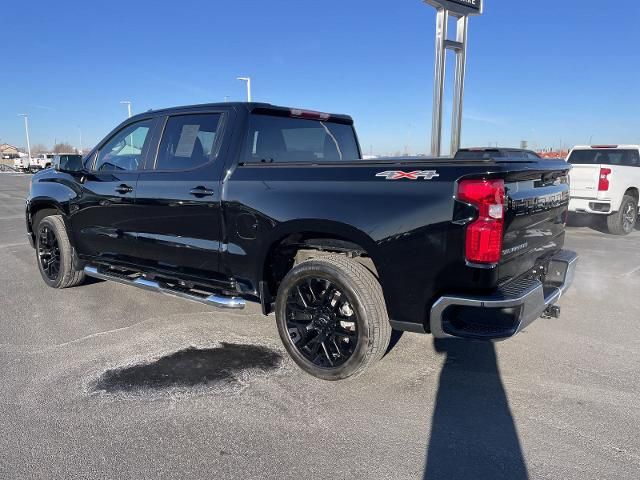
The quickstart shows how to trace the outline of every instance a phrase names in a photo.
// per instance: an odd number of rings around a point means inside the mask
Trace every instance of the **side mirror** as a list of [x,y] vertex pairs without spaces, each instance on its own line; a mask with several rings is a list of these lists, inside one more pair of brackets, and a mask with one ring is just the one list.
[[58,171],[71,173],[75,173],[83,171],[83,166],[82,157],[77,156],[61,156],[54,158],[53,165],[54,169]]

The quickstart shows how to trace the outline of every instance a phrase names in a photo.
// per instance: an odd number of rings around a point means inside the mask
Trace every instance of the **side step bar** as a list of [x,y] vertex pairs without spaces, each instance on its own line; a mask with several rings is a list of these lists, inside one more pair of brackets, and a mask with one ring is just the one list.
[[121,276],[100,272],[95,266],[87,266],[83,269],[86,275],[99,279],[112,281],[141,288],[146,290],[153,291],[220,308],[229,309],[243,309],[245,306],[245,300],[239,297],[228,297],[214,294],[208,295],[200,295],[166,287],[155,281],[149,280],[143,277],[139,277],[133,280]]

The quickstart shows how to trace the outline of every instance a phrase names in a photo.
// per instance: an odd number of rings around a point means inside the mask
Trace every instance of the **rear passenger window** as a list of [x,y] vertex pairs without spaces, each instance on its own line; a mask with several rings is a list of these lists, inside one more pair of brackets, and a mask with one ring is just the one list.
[[360,156],[354,131],[351,125],[325,121],[303,119],[253,114],[250,119],[249,134],[245,151],[245,159],[250,162],[277,163],[306,162],[326,162],[359,160]]
[[217,134],[220,122],[221,114],[199,114],[195,115],[172,116],[168,119],[160,145],[156,165],[156,170],[186,170],[195,168],[206,164],[214,157]]

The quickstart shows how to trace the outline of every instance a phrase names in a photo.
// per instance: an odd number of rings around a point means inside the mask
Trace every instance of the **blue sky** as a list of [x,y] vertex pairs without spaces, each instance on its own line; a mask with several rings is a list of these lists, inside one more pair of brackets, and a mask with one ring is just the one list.
[[[81,128],[84,146],[92,146],[126,116],[126,108],[119,101],[132,100],[134,112],[176,105],[244,99],[245,89],[236,76],[252,76],[255,100],[353,115],[365,153],[428,152],[431,119],[435,10],[417,0],[295,0],[121,1],[41,1],[7,2],[3,4],[0,49],[3,66],[0,76],[0,143],[25,145],[21,113],[29,113],[32,142],[51,146],[56,139],[78,145]],[[486,145],[490,142],[515,146],[524,138],[535,148],[586,143],[592,135],[594,143],[640,143],[640,45],[637,22],[640,15],[640,3],[634,0],[618,0],[616,8],[595,0],[556,1],[486,0],[485,16],[471,18],[463,145]],[[447,88],[451,90],[453,66],[450,58]],[[448,143],[448,115],[445,119],[445,147]]]

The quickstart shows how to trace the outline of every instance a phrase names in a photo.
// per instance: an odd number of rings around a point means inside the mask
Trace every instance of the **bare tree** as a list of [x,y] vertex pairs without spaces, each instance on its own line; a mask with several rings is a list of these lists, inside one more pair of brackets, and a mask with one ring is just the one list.
[[56,143],[53,148],[53,152],[56,153],[75,153],[75,148],[70,144],[66,142],[59,142],[61,143]]
[[32,155],[36,155],[42,153],[48,153],[49,151],[48,147],[44,144],[38,143],[39,144],[32,145],[31,148],[31,153]]

